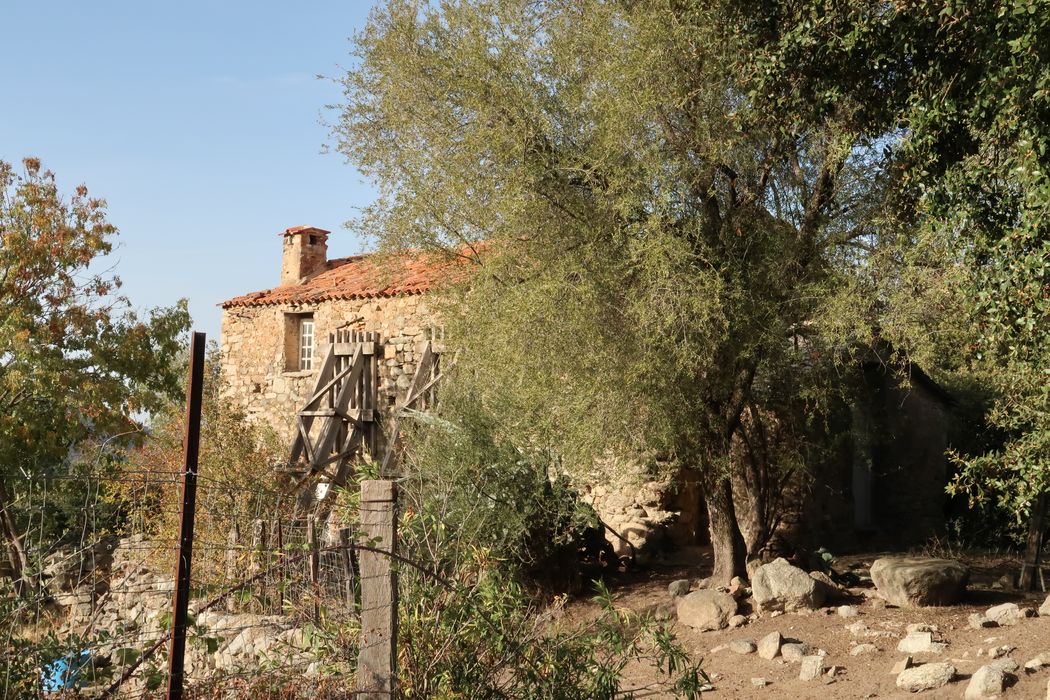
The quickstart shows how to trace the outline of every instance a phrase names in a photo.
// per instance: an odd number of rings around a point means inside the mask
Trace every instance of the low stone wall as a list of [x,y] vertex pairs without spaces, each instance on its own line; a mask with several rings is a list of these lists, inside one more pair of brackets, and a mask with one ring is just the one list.
[[[59,630],[59,636],[83,638],[94,660],[110,665],[114,679],[121,675],[123,663],[130,663],[131,655],[149,648],[155,640],[167,634],[175,582],[171,575],[155,572],[145,563],[153,545],[140,535],[118,541],[108,540],[93,548],[55,557],[48,584],[65,619]],[[319,664],[298,619],[286,616],[228,612],[212,609],[196,614],[207,601],[198,599],[190,602],[190,613],[195,617],[186,656],[187,681],[191,683],[214,680],[247,671],[262,673],[268,668],[278,668],[290,677],[315,675]],[[134,695],[144,689],[144,674],[138,673],[124,685],[123,692]]]
[[600,518],[613,532],[606,531],[605,535],[617,556],[623,557],[635,555],[644,561],[656,555],[668,542],[668,529],[681,514],[668,506],[672,491],[670,479],[655,479],[639,464],[619,463],[615,465],[605,465],[603,477],[592,476],[581,487],[581,498],[593,507]]

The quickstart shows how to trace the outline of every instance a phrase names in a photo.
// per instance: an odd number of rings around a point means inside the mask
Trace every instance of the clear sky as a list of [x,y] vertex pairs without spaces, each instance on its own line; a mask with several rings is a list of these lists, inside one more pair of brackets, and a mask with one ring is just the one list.
[[218,339],[220,300],[275,285],[279,276],[281,242],[278,233],[291,225],[310,224],[331,230],[330,256],[359,253],[364,243],[342,225],[374,197],[371,187],[337,154],[321,155],[329,135],[321,122],[325,106],[341,99],[339,85],[315,76],[339,77],[351,62],[351,37],[364,23],[372,2],[364,0],[162,2],[137,0],[56,1],[0,0],[0,158],[18,165],[25,155],[38,156],[57,175],[60,189],[68,194],[80,182],[108,201],[110,220],[120,228],[119,247],[113,256],[126,293],[137,307],[167,305],[187,296],[196,329]]

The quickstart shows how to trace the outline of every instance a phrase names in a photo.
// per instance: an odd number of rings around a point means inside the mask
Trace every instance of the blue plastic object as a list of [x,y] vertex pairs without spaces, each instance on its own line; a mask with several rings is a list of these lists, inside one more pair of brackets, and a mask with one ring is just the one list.
[[41,672],[41,681],[43,693],[52,693],[76,688],[83,672],[91,663],[91,650],[83,650],[78,653],[71,653],[44,666]]

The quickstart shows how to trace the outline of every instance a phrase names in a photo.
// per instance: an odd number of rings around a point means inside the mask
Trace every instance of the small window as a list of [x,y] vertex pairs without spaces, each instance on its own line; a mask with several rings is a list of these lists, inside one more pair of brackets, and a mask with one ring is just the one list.
[[313,313],[285,313],[284,318],[284,371],[288,372],[309,371],[313,369],[316,349],[316,331]]
[[315,344],[314,323],[312,316],[304,316],[300,318],[299,327],[299,359],[298,368],[301,370],[312,370]]

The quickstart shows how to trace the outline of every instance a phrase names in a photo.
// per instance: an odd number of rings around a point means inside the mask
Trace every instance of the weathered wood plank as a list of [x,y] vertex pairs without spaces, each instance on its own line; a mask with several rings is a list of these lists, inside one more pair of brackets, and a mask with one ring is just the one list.
[[352,356],[358,347],[360,347],[364,355],[375,355],[375,343],[370,341],[364,341],[359,343],[347,342],[338,342],[333,345],[333,352],[338,356]]

